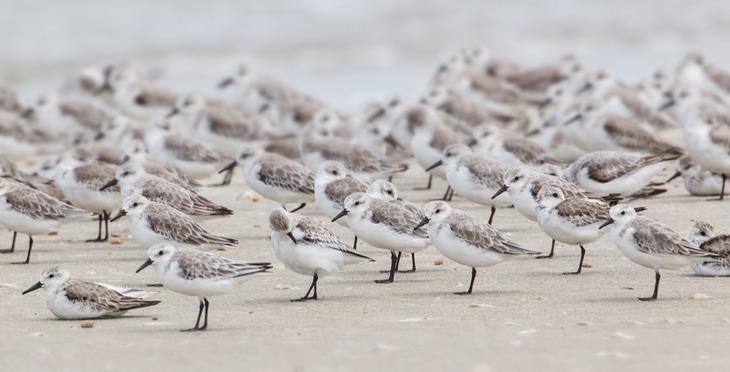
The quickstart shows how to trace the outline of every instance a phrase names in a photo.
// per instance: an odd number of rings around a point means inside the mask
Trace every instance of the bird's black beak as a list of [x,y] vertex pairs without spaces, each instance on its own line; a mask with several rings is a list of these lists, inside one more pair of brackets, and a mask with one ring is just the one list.
[[600,227],[599,225],[599,230],[605,227],[614,223],[614,221],[613,219],[609,217]]
[[287,235],[296,245],[297,243],[297,242],[295,238],[292,233],[293,232],[288,232]]
[[219,174],[230,171],[238,165],[238,162],[234,160],[234,161],[229,164],[218,172],[218,174]]
[[509,189],[509,186],[505,185],[502,185],[498,191],[490,198],[493,199],[494,199]]
[[551,103],[551,99],[550,98],[546,98],[546,99],[539,103],[538,106],[538,110],[542,111],[543,110]]
[[665,183],[668,183],[677,178],[681,176],[681,172],[679,171],[678,171],[668,179]]
[[370,123],[376,120],[384,115],[386,111],[385,110],[384,108],[380,107],[380,108],[366,119],[366,123]]
[[645,207],[635,207],[634,209],[636,213],[641,212],[647,210],[647,208]]
[[582,114],[578,113],[565,122],[564,125],[567,125],[580,120],[582,119]]
[[174,108],[164,117],[166,118],[170,118],[177,115],[179,112],[178,108]]
[[123,209],[122,209],[109,221],[112,222],[113,222],[122,217],[126,215],[127,213],[127,211]]
[[576,92],[576,94],[580,94],[588,91],[592,89],[593,86],[592,83],[588,82]]
[[233,84],[234,80],[234,79],[230,77],[223,80],[218,84],[218,88],[220,89],[224,89],[230,85]]
[[538,127],[534,129],[529,131],[526,133],[525,134],[526,137],[531,137],[536,135],[540,133],[541,129],[542,128]]
[[427,168],[424,170],[427,172],[439,166],[443,165],[443,160],[440,160],[438,161]]
[[103,191],[118,184],[118,179],[114,178],[108,182],[99,189],[99,191]]
[[31,292],[36,290],[42,288],[42,284],[40,281],[38,282],[29,288],[22,292],[22,295],[24,295]]
[[348,214],[348,210],[347,209],[343,209],[339,214],[332,219],[332,222],[334,222],[343,217],[347,215]]
[[135,273],[138,273],[147,267],[153,264],[153,263],[152,259],[148,258],[136,271]]
[[414,231],[427,224],[431,221],[430,220],[428,217],[424,217],[413,229]]
[[388,135],[384,137],[384,142],[394,148],[399,149],[403,149],[403,147],[395,138],[392,134],[388,134]]
[[28,119],[32,117],[34,113],[34,109],[32,108],[27,108],[21,112],[21,116],[26,119]]
[[673,106],[676,102],[673,98],[670,98],[662,104],[659,109],[659,111],[663,111],[668,109]]

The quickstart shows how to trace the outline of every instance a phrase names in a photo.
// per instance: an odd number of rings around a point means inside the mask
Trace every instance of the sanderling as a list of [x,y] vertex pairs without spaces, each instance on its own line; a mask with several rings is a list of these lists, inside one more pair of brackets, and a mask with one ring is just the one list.
[[[399,197],[399,193],[397,187],[389,181],[381,180],[377,180],[368,186],[367,193],[369,195],[392,204],[401,209],[403,212],[412,214],[414,219],[418,220],[422,219],[424,215],[423,209],[414,203],[403,199]],[[399,272],[416,272],[415,252],[411,252],[412,270],[402,271]]]
[[678,171],[666,181],[667,183],[680,176],[683,178],[683,183],[685,187],[691,195],[706,196],[720,195],[722,191],[723,181],[723,175],[718,173],[712,172],[705,170],[699,165],[694,162],[688,155],[680,159]]
[[142,246],[149,246],[159,243],[166,242],[177,246],[194,247],[209,246],[207,245],[234,247],[238,244],[237,240],[212,234],[185,214],[167,205],[151,201],[140,195],[132,195],[124,200],[122,208],[111,220],[112,222],[127,215],[128,228],[134,239]]
[[[492,197],[494,199],[506,191],[509,193],[510,200],[519,213],[531,220],[537,222],[537,196],[540,190],[546,185],[556,187],[561,189],[567,198],[607,198],[613,196],[606,194],[598,194],[590,193],[567,181],[561,178],[540,173],[524,168],[512,168],[505,173],[503,179],[503,185]],[[552,258],[554,253],[555,240],[553,239],[551,243],[551,252],[546,256],[538,256],[538,258]]]
[[[583,198],[566,198],[562,190],[558,187],[546,185],[539,192],[537,198],[537,214],[539,227],[549,236],[559,242],[570,245],[578,245],[581,250],[581,256],[578,268],[575,272],[567,272],[563,274],[581,274],[586,249],[582,246],[596,241],[606,232],[598,227],[607,220],[610,208],[609,204],[599,200]],[[637,212],[646,209],[642,207],[634,208]]]
[[162,178],[166,180],[193,190],[198,190],[205,187],[196,181],[189,178],[177,167],[172,163],[159,157],[147,153],[146,147],[142,141],[138,140],[132,140],[128,145],[121,160],[120,165],[129,162],[135,162],[141,164],[146,173]]
[[619,194],[623,196],[633,195],[643,189],[652,182],[653,177],[666,168],[668,162],[677,159],[680,155],[672,154],[663,154],[643,156],[637,154],[613,151],[598,151],[583,156],[571,164],[564,172],[564,178],[585,190],[590,192]]
[[684,155],[684,150],[661,139],[648,131],[636,122],[630,119],[611,113],[604,113],[597,102],[587,101],[583,106],[578,114],[567,120],[564,126],[571,126],[574,121],[580,121],[571,131],[568,127],[562,132],[570,137],[572,142],[588,151],[615,150],[633,152],[644,154],[667,154]]
[[491,157],[501,162],[508,167],[528,167],[534,169],[544,164],[564,165],[564,162],[546,151],[537,144],[525,138],[500,129],[490,124],[486,124],[477,128],[475,132],[475,137],[477,141],[475,148],[476,153]]
[[130,68],[126,66],[114,66],[109,72],[102,88],[99,93],[109,90],[113,93],[113,102],[116,107],[127,115],[134,118],[143,120],[160,118],[173,109],[177,100],[177,96],[168,89],[155,84],[136,73]]
[[[96,162],[91,164],[67,167],[60,163],[56,177],[56,181],[68,201],[73,205],[85,210],[98,214],[99,229],[97,238],[87,240],[87,242],[100,242],[107,241],[109,236],[108,223],[112,212],[121,206],[122,200],[119,187],[109,187],[102,190],[101,188],[115,177],[115,170],[104,164]],[[106,230],[104,237],[102,239],[102,221]]]
[[42,192],[6,178],[0,178],[0,224],[13,231],[13,241],[10,249],[0,250],[0,253],[13,253],[18,232],[29,235],[28,253],[25,262],[18,262],[25,264],[29,263],[33,242],[32,235],[43,234],[58,232],[60,223],[62,219],[73,217],[90,216],[90,213],[62,202]]
[[119,184],[122,199],[125,199],[134,194],[141,195],[151,201],[167,205],[188,215],[205,217],[224,216],[232,215],[233,211],[200,195],[191,189],[153,175],[147,174],[141,164],[134,162],[126,162],[117,169],[115,177],[102,186],[100,191]]
[[30,107],[24,112],[24,116],[28,117],[38,122],[40,125],[56,134],[68,134],[74,132],[92,132],[96,135],[101,129],[103,123],[109,119],[108,115],[102,110],[89,102],[78,100],[62,99],[54,94],[45,94],[39,98],[34,106]]
[[689,229],[688,236],[688,240],[698,245],[701,250],[719,255],[720,259],[716,261],[709,261],[692,264],[691,267],[697,275],[704,276],[730,276],[730,235],[727,234],[715,235],[713,226],[707,222],[697,221],[693,221],[693,226]]
[[[149,152],[173,164],[189,177],[195,179],[209,176],[215,173],[232,160],[225,156],[205,144],[194,139],[194,138],[170,132],[166,127],[162,126],[149,127],[145,132],[144,142]],[[232,172],[228,172],[221,185],[229,184],[232,176]]]
[[276,154],[268,153],[256,146],[251,146],[243,149],[239,154],[236,159],[219,172],[230,171],[238,165],[241,169],[247,185],[256,192],[269,199],[281,203],[282,207],[287,203],[297,202],[301,204],[290,212],[298,211],[314,198],[315,176],[313,172],[297,162]]
[[180,114],[186,122],[188,131],[197,139],[210,145],[228,156],[235,156],[242,146],[253,141],[260,141],[265,139],[261,126],[256,118],[251,116],[234,106],[218,106],[207,104],[204,97],[199,95],[180,97],[175,108],[166,116],[169,118]]
[[[213,253],[181,249],[177,249],[171,245],[162,243],[150,247],[148,251],[148,259],[135,271],[138,273],[148,266],[153,265],[155,274],[165,287],[175,292],[185,295],[198,297],[200,304],[198,316],[195,326],[187,331],[205,330],[207,328],[209,303],[208,297],[224,294],[231,291],[235,285],[260,273],[266,273],[273,267],[268,263],[238,263]],[[205,320],[200,328],[200,318],[205,309]]]
[[626,258],[644,267],[651,268],[655,271],[655,283],[653,296],[638,298],[643,301],[652,301],[657,299],[660,277],[659,269],[675,269],[697,263],[719,258],[717,254],[703,251],[695,244],[683,238],[669,227],[659,222],[637,214],[634,208],[624,204],[619,204],[612,207],[609,213],[609,217],[599,228],[614,224],[611,233],[613,242]]
[[[685,144],[692,159],[704,169],[710,171],[722,174],[722,185],[719,200],[723,200],[726,180],[728,174],[730,174],[730,127],[721,123],[714,123],[711,119],[709,122],[700,110],[695,110],[694,113],[687,114],[682,123]],[[690,101],[697,98],[691,95],[688,97],[680,98],[681,101]],[[689,103],[678,102],[679,109],[683,109]]]
[[[441,159],[444,149],[448,146],[458,144],[467,144],[472,143],[470,138],[465,135],[455,131],[441,123],[436,115],[430,107],[422,106],[416,106],[404,112],[402,120],[407,122],[413,133],[410,144],[414,156],[417,162],[425,169]],[[431,185],[432,175],[444,179],[446,178],[444,169],[436,168],[429,171],[429,182],[426,189],[429,189]]]
[[497,207],[507,207],[512,205],[508,195],[500,195],[495,199],[491,198],[502,186],[504,174],[509,170],[505,165],[496,160],[473,153],[470,148],[465,145],[451,145],[444,149],[442,159],[432,165],[429,169],[442,165],[446,167],[446,177],[449,184],[456,193],[471,201],[492,207],[488,223],[491,224]]
[[[39,282],[22,292],[23,295],[41,288],[45,290],[45,298],[48,309],[58,318],[68,320],[121,316],[130,310],[152,306],[159,304],[162,301],[148,300],[122,293],[114,286],[73,278],[68,271],[56,267],[52,267],[43,271]],[[132,290],[122,289],[128,291]]]
[[[351,194],[357,192],[367,192],[368,185],[362,181],[348,175],[346,168],[342,164],[333,161],[329,161],[322,164],[316,175],[314,189],[315,200],[320,210],[330,219],[334,218],[344,207],[344,200]],[[347,226],[347,219],[338,219],[337,222],[343,226]],[[352,247],[356,250],[358,237],[356,236]]]
[[277,208],[269,215],[269,224],[272,231],[271,236],[274,251],[278,259],[290,270],[303,275],[310,275],[314,278],[305,296],[291,301],[305,301],[309,299],[318,300],[317,285],[319,277],[343,271],[345,265],[374,260],[352,249],[327,228],[324,223],[317,219],[310,217],[292,214],[281,208]]
[[349,228],[361,239],[372,246],[378,248],[391,250],[391,264],[389,278],[381,280],[376,280],[376,283],[392,283],[398,266],[401,252],[415,253],[428,247],[431,243],[425,230],[413,228],[419,221],[413,213],[406,212],[400,206],[373,197],[363,193],[353,193],[345,199],[345,208],[332,220],[334,221],[347,215]]
[[451,208],[446,202],[440,201],[429,202],[425,207],[425,218],[413,227],[417,229],[424,225],[428,225],[428,234],[437,250],[446,257],[458,263],[472,268],[470,285],[467,291],[454,293],[459,295],[471,294],[476,274],[476,267],[487,267],[492,266],[514,255],[538,254],[539,252],[523,248],[509,239],[489,224],[471,216],[462,211]]
[[368,181],[372,179],[404,172],[408,169],[408,164],[394,163],[378,158],[361,146],[333,136],[325,130],[323,135],[313,122],[304,131],[300,137],[300,151],[304,164],[309,168],[316,171],[325,161],[336,161],[342,163],[353,177]]

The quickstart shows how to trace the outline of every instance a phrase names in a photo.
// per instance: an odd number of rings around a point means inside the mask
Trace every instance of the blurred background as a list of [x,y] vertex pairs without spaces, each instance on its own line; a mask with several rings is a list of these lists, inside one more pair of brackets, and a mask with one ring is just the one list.
[[88,65],[125,60],[146,68],[166,85],[180,92],[215,90],[215,83],[228,74],[242,61],[261,71],[270,73],[326,102],[347,106],[398,94],[408,97],[418,96],[437,63],[459,47],[480,46],[499,56],[530,66],[554,61],[567,52],[577,55],[589,67],[603,67],[630,83],[659,69],[672,70],[687,51],[699,51],[716,64],[727,67],[730,60],[730,2],[685,0],[649,1],[624,0],[602,1],[559,0],[495,1],[283,0],[203,1],[141,0],[106,2],[92,0],[0,0],[0,83],[16,88],[24,97],[59,88],[66,76]]

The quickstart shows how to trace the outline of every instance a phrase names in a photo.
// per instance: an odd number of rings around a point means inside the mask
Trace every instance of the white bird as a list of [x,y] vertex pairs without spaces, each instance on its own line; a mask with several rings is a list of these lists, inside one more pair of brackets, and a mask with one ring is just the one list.
[[18,262],[25,264],[29,263],[33,242],[33,235],[50,233],[59,231],[60,224],[63,219],[75,217],[90,216],[88,212],[65,203],[37,190],[5,178],[0,178],[0,224],[13,231],[13,242],[10,249],[0,250],[0,253],[13,253],[18,232],[29,235],[28,253],[25,262]]
[[705,170],[699,165],[694,162],[688,155],[680,159],[679,166],[677,172],[665,182],[667,183],[680,176],[683,178],[683,183],[685,187],[691,195],[702,196],[715,196],[720,195],[723,190],[723,175]]
[[707,222],[697,221],[693,221],[693,226],[689,229],[688,236],[688,240],[698,245],[701,250],[716,254],[720,256],[719,260],[708,261],[692,264],[691,267],[698,276],[730,276],[730,234],[715,235],[713,226]]
[[391,264],[389,278],[381,280],[376,280],[376,283],[392,283],[399,263],[401,253],[416,253],[428,247],[431,243],[425,230],[412,228],[418,223],[418,218],[413,214],[396,205],[373,197],[363,193],[353,193],[345,199],[344,209],[334,218],[333,222],[347,215],[349,228],[362,240],[374,247],[391,250]]
[[167,205],[151,201],[143,196],[134,194],[125,199],[121,210],[111,219],[111,223],[123,216],[127,216],[128,229],[135,240],[142,246],[149,246],[163,242],[184,247],[219,246],[236,247],[238,240],[212,234],[185,214]]
[[301,204],[290,212],[295,212],[303,208],[314,198],[315,176],[313,172],[299,163],[279,155],[266,152],[258,146],[250,146],[243,149],[239,154],[236,159],[219,172],[230,171],[238,165],[242,171],[244,179],[249,187],[266,198],[281,203],[282,207],[287,203],[297,202]]
[[611,235],[614,243],[624,256],[633,262],[645,267],[653,269],[655,273],[655,282],[653,295],[649,297],[639,297],[640,301],[653,301],[657,299],[660,279],[660,269],[676,269],[696,263],[720,258],[717,254],[703,251],[695,244],[683,238],[676,232],[669,227],[659,222],[638,215],[634,208],[624,204],[619,204],[612,207],[609,213],[609,218],[602,224],[600,228],[613,224]]
[[365,261],[374,261],[373,259],[354,250],[344,243],[319,220],[311,217],[298,215],[290,213],[281,208],[273,209],[269,217],[269,225],[272,231],[271,236],[274,252],[279,260],[290,270],[300,274],[312,276],[312,282],[305,296],[291,301],[305,301],[310,299],[318,300],[317,288],[318,278],[342,271],[345,265],[359,263]]
[[572,163],[564,172],[563,177],[588,192],[616,194],[624,197],[632,195],[647,187],[658,173],[665,169],[669,162],[680,157],[676,154],[663,154],[644,156],[632,153],[613,151],[599,151],[584,155]]
[[72,278],[68,271],[56,267],[52,267],[43,271],[39,282],[22,292],[23,295],[43,287],[45,293],[44,297],[48,308],[55,316],[61,319],[86,319],[121,316],[130,310],[153,306],[158,304],[162,301],[148,300],[136,296],[149,293],[141,291],[115,287],[110,285]]
[[477,267],[489,267],[501,262],[508,258],[517,255],[538,254],[539,252],[524,248],[512,241],[489,224],[471,216],[462,211],[453,209],[444,201],[429,202],[425,207],[425,216],[421,222],[414,226],[415,230],[426,224],[428,229],[428,234],[437,250],[446,257],[458,263],[472,268],[469,289],[463,292],[456,292],[455,294],[463,295],[472,293]]
[[[167,288],[175,292],[185,295],[198,297],[200,304],[196,323],[194,327],[185,331],[193,331],[206,330],[208,323],[209,297],[227,293],[234,289],[236,284],[262,273],[268,273],[272,266],[268,263],[238,263],[213,253],[181,249],[177,249],[171,245],[163,243],[150,247],[148,251],[148,259],[135,271],[138,273],[148,266],[152,265],[157,279]],[[205,318],[201,328],[200,319],[205,309]]]
[[446,179],[455,193],[471,201],[492,207],[488,223],[491,224],[497,207],[504,208],[512,205],[508,195],[501,195],[496,198],[491,197],[499,190],[503,183],[504,174],[508,171],[507,167],[499,161],[473,153],[470,148],[465,145],[451,145],[444,149],[442,159],[432,165],[426,171],[444,164],[446,171]]

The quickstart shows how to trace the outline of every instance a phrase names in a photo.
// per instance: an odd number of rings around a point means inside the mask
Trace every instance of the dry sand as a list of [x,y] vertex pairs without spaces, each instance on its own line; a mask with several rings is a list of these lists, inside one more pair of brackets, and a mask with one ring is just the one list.
[[[452,295],[469,283],[469,269],[444,259],[433,247],[417,255],[418,272],[398,275],[394,284],[374,284],[389,264],[389,253],[363,244],[360,249],[378,261],[348,267],[343,274],[319,280],[320,300],[293,304],[289,300],[303,295],[311,279],[288,271],[275,258],[268,235],[267,215],[276,204],[265,199],[255,202],[241,197],[247,189],[238,174],[232,186],[208,189],[203,194],[236,210],[234,217],[204,222],[208,229],[240,240],[240,248],[222,254],[237,261],[273,261],[276,274],[247,282],[229,295],[211,298],[210,323],[207,332],[183,333],[179,330],[194,325],[198,301],[162,288],[153,288],[162,303],[116,319],[94,320],[93,328],[81,328],[81,321],[56,320],[46,307],[41,290],[22,297],[20,292],[36,282],[42,269],[59,264],[78,277],[140,288],[155,281],[152,270],[133,273],[146,258],[146,249],[125,235],[121,245],[82,242],[96,235],[96,221],[69,222],[58,236],[38,236],[30,265],[9,265],[25,257],[26,236],[19,237],[16,254],[0,256],[0,371],[47,370],[201,370],[215,368],[225,370],[459,370],[465,371],[538,370],[602,370],[693,369],[722,370],[730,360],[727,351],[730,324],[728,279],[695,277],[689,268],[664,272],[658,301],[649,304],[636,299],[651,294],[655,274],[623,258],[607,236],[587,247],[587,267],[580,276],[563,276],[561,272],[575,270],[580,255],[577,247],[559,246],[554,260],[520,258],[479,271],[472,296]],[[685,233],[694,217],[709,221],[721,232],[730,232],[729,200],[722,203],[689,196],[677,180],[666,195],[633,203],[649,207],[645,213]],[[525,246],[546,251],[550,241],[535,225],[510,208],[498,210],[494,225]],[[437,180],[432,191],[412,191],[426,181],[420,168],[394,180],[406,198],[422,203],[442,195],[446,183]],[[453,206],[486,219],[488,210],[456,196]],[[126,235],[124,219],[111,225],[112,233]],[[352,233],[334,223],[330,227],[349,242]],[[303,214],[320,216],[314,203],[303,210]],[[5,232],[2,245],[10,244],[11,233]],[[433,264],[443,258],[443,266]]]

